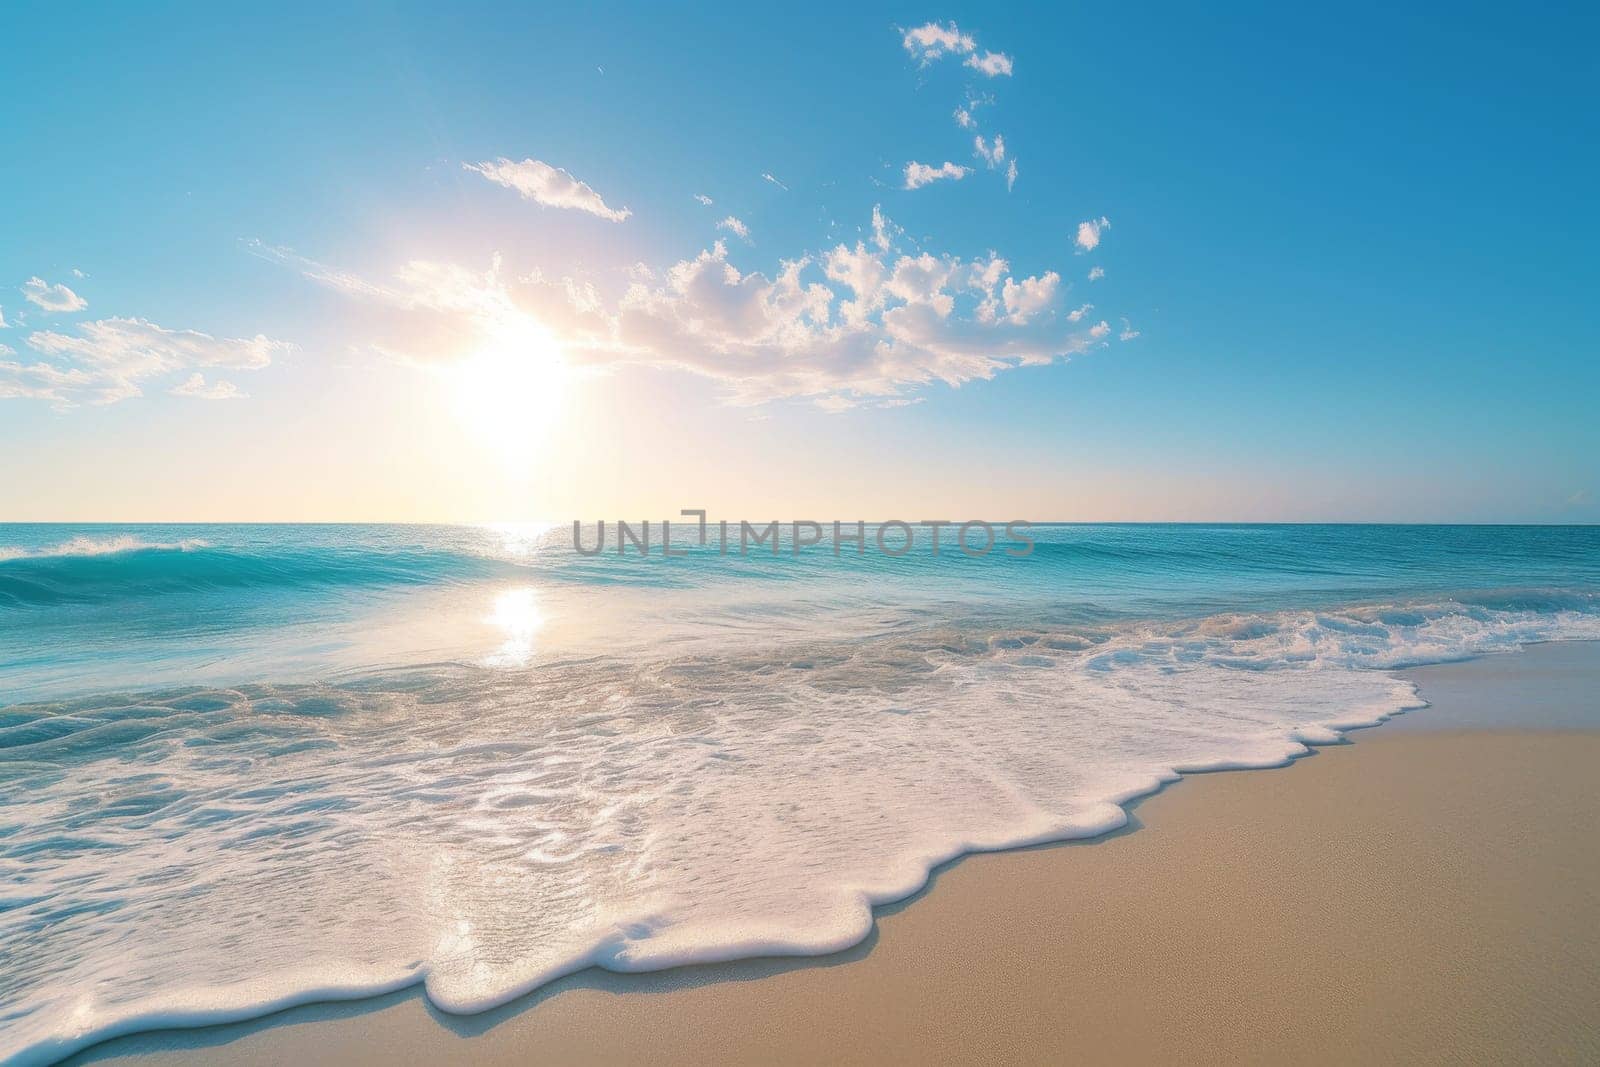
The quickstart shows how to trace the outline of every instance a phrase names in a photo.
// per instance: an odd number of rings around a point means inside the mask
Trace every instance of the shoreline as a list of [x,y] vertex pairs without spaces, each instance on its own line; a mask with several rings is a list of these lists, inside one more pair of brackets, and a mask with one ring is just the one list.
[[[762,1003],[791,994],[771,986],[812,986],[820,975],[860,968],[879,970],[903,928],[914,926],[920,944],[930,936],[924,928],[950,926],[950,918],[937,916],[962,902],[952,898],[936,908],[931,901],[953,892],[945,883],[990,883],[979,895],[993,895],[1000,868],[1014,865],[1007,857],[1046,857],[1044,869],[1033,871],[1009,889],[1022,894],[1061,875],[1051,867],[1084,866],[1083,855],[1121,851],[1121,840],[1151,837],[1165,820],[1181,819],[1195,790],[1173,790],[1169,784],[1123,805],[1129,814],[1128,825],[1094,837],[989,853],[969,853],[934,867],[924,887],[902,900],[873,908],[873,927],[861,943],[838,954],[699,964],[642,974],[619,974],[588,967],[481,1015],[450,1016],[430,1007],[417,984],[385,995],[291,1007],[247,1021],[192,1029],[150,1031],[110,1039],[81,1051],[65,1062],[149,1062],[152,1053],[167,1061],[198,1059],[234,1063],[276,1062],[337,1048],[339,1059],[351,1062],[410,1057],[423,1061],[454,1054],[476,1058],[515,1057],[518,1049],[562,1047],[558,1060],[630,1058],[626,1047],[599,1047],[600,1028],[583,1025],[586,1014],[605,1021],[620,1008],[635,1017],[631,1025],[654,1036],[635,1050],[639,1058],[667,1055],[672,1045],[657,1029],[660,1000],[676,998],[689,1013],[760,1013]],[[1431,706],[1389,719],[1390,723],[1415,723],[1408,731],[1351,730],[1365,752],[1376,742],[1408,750],[1405,758],[1422,767],[1444,761],[1436,748],[1479,750],[1492,739],[1502,759],[1527,746],[1567,753],[1580,749],[1600,759],[1600,734],[1595,734],[1596,713],[1584,708],[1553,724],[1541,718],[1534,732],[1506,729],[1505,715],[1484,717],[1483,702],[1496,699],[1485,679],[1510,677],[1521,686],[1532,676],[1569,675],[1571,684],[1552,687],[1540,706],[1569,707],[1575,697],[1570,687],[1600,678],[1600,643],[1562,642],[1529,646],[1521,652],[1395,672],[1398,676],[1423,683],[1422,695]],[[740,1047],[740,1056],[811,1058],[849,1054],[850,1048],[826,1052],[797,1037],[798,1047]],[[1347,738],[1287,761],[1279,770],[1317,764],[1324,754],[1344,759],[1356,746]],[[1243,775],[1230,770],[1187,772],[1177,781],[1247,781],[1279,775]],[[679,1049],[683,1058],[717,1057],[716,1048],[735,1051],[724,1042]],[[407,1038],[380,1056],[384,1034],[398,1028]],[[982,920],[968,905],[957,930]],[[1086,1055],[1086,1041],[1053,1050]],[[926,963],[937,971],[937,949],[925,947]],[[1447,713],[1452,724],[1473,727],[1469,733],[1456,733],[1443,720]],[[1147,804],[1155,808],[1153,827],[1142,819]],[[1203,786],[1203,792],[1231,792],[1234,787]],[[883,1047],[872,1058],[892,1057],[892,1049]],[[919,1002],[896,1005],[902,1015]],[[1507,671],[1509,660],[1521,662],[1520,670]],[[1101,898],[1096,906],[1107,909],[1113,902]],[[1558,744],[1550,739],[1569,733],[1573,735]],[[1551,661],[1568,665],[1552,673]],[[955,968],[969,975],[970,963]],[[315,1044],[296,1049],[302,1039]],[[1055,973],[1056,982],[1073,977]]]

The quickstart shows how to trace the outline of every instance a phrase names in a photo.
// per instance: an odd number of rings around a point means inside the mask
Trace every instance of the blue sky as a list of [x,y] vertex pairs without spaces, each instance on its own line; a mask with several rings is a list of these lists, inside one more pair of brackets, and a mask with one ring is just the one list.
[[[1600,520],[1600,315],[1594,313],[1597,149],[1593,10],[1347,7],[877,7],[855,4],[753,15],[739,7],[432,11],[422,5],[322,5],[237,15],[195,6],[85,7],[69,21],[42,4],[0,13],[7,150],[0,162],[0,450],[0,519],[481,519],[656,514],[707,505],[727,514],[986,514],[1069,519]],[[1082,223],[1104,221],[1091,250],[1078,243]],[[879,269],[865,297],[844,279]],[[802,260],[792,293],[782,288],[783,264]],[[913,162],[949,175],[919,185]]]

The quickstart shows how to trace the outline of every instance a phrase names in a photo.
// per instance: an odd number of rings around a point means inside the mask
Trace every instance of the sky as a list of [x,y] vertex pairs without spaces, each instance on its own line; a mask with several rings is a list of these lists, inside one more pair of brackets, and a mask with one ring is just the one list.
[[488,521],[674,517],[683,507],[748,518],[1600,522],[1600,314],[1596,310],[1600,121],[1594,8],[1354,5],[825,5],[752,12],[744,6],[291,4],[226,12],[212,5],[9,5],[0,14],[0,521]]

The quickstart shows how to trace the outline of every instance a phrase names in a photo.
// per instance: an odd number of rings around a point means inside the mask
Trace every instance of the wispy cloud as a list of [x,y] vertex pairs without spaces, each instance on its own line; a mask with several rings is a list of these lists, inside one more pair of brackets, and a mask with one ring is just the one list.
[[964,62],[965,66],[976,70],[988,77],[1011,76],[1013,72],[1013,59],[1004,53],[986,52],[981,57],[975,54],[968,57]]
[[717,223],[717,228],[734,234],[743,239],[749,239],[749,228],[743,221],[732,215],[728,215]]
[[975,155],[986,161],[990,169],[997,167],[1006,157],[1006,149],[1004,139],[1002,135],[997,134],[991,144],[981,135],[977,135],[974,139]]
[[763,180],[777,186],[784,191],[788,191],[789,187],[770,172],[763,172],[761,176]]
[[960,180],[966,177],[971,169],[948,161],[937,167],[913,161],[906,165],[904,173],[905,189],[917,189],[936,181],[945,179]]
[[630,217],[631,211],[627,207],[612,209],[597,191],[565,170],[531,158],[516,163],[503,157],[496,160],[477,163],[464,163],[463,167],[544,206],[582,211],[615,222],[621,222]]
[[1124,342],[1132,340],[1140,336],[1140,331],[1133,329],[1129,320],[1125,317],[1121,319],[1123,327],[1119,335],[1119,339]]
[[904,32],[902,40],[903,46],[910,55],[925,65],[948,54],[968,54],[975,50],[977,44],[971,35],[963,33],[953,21],[944,25],[931,22]]
[[1014,61],[1009,55],[993,51],[977,52],[977,41],[971,33],[962,32],[954,21],[943,24],[931,22],[903,32],[902,41],[904,49],[924,67],[948,55],[965,55],[964,65],[988,77],[1009,76],[1013,73]]
[[74,333],[35,331],[27,337],[27,346],[41,357],[40,363],[0,363],[0,397],[24,397],[48,401],[62,408],[83,403],[103,405],[142,395],[142,382],[198,368],[263,369],[277,356],[293,350],[293,345],[260,335],[250,338],[220,338],[193,330],[172,330],[138,318],[111,318],[78,324]]
[[887,220],[881,209],[881,205],[874,205],[871,216],[872,242],[880,252],[888,251],[895,237],[902,231]]
[[3,307],[0,307],[0,329],[8,328],[8,324],[5,319],[4,314]]
[[1087,275],[1087,279],[1092,282],[1099,280],[1104,278],[1106,273],[1103,267],[1096,265],[1090,269]]
[[243,399],[247,394],[241,392],[233,383],[220,379],[208,384],[203,375],[196,372],[182,383],[169,390],[172,395],[207,400]]
[[964,129],[976,129],[977,123],[971,109],[966,107],[962,107],[955,110],[953,114],[954,119],[958,125]]
[[1008,163],[1006,175],[1007,188],[1008,192],[1012,190],[1016,181],[1018,175],[1017,162],[1013,159]]
[[39,277],[35,276],[31,278],[19,289],[27,300],[45,311],[59,313],[80,311],[87,307],[87,301],[63,284],[49,284]]
[[1111,228],[1110,220],[1103,215],[1099,219],[1084,220],[1078,224],[1075,242],[1080,250],[1085,252],[1094,250],[1101,242],[1102,233]]
[[703,206],[711,206],[714,202],[712,198],[703,194],[694,194],[694,199]]

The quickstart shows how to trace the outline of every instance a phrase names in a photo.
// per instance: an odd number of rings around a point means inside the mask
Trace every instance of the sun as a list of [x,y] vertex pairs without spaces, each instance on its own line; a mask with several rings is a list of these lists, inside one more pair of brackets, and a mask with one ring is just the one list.
[[451,368],[458,417],[473,437],[510,464],[531,460],[559,423],[564,406],[568,374],[559,343],[549,330],[530,317],[519,315],[495,324],[477,349]]

